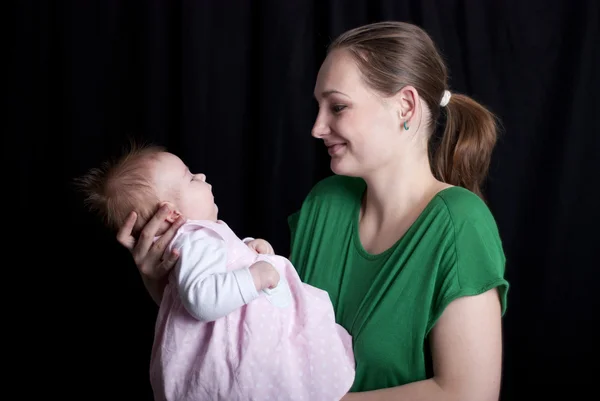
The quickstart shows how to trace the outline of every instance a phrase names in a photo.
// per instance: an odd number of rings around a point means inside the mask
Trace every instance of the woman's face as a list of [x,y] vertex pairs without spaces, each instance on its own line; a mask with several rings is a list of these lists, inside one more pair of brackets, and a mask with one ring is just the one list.
[[334,173],[342,175],[363,177],[388,164],[395,162],[399,156],[398,148],[400,144],[402,122],[400,118],[400,104],[393,98],[382,98],[364,83],[359,69],[349,53],[345,50],[334,50],[327,56],[320,69],[315,86],[314,95],[319,104],[319,111],[311,134],[316,138],[322,139],[331,157],[331,168]]

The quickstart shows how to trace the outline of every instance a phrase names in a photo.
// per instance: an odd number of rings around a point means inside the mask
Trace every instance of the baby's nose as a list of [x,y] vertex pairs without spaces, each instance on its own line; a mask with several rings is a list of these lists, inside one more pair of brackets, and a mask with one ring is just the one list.
[[206,181],[206,175],[204,174],[197,174],[197,176],[200,180],[205,181]]

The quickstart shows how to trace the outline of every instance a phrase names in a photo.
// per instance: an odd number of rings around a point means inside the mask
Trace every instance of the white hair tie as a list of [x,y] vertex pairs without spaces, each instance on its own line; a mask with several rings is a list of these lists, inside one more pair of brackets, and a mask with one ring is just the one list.
[[445,89],[440,103],[441,108],[442,107],[444,107],[449,103],[451,96],[451,95],[450,91],[446,90]]

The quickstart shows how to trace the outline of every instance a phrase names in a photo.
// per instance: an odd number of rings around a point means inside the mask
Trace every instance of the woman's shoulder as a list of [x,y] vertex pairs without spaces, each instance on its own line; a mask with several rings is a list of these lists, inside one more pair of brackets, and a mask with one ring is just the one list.
[[[450,229],[448,232],[457,255],[457,259],[461,268],[465,268],[473,262],[477,265],[491,258],[490,263],[503,265],[505,260],[502,241],[496,221],[491,210],[483,199],[469,190],[459,187],[451,187],[441,191],[438,195],[442,202],[448,219]],[[473,256],[480,253],[477,257]],[[480,267],[472,266],[477,269]]]
[[359,204],[366,186],[365,182],[359,178],[337,175],[332,175],[321,180],[316,183],[305,198],[300,209],[295,212],[288,217],[289,224],[293,232],[296,230],[300,220],[305,222],[310,221],[312,225],[318,220],[326,218],[332,220],[348,218]]
[[474,193],[464,188],[456,186],[452,186],[441,191],[437,195],[443,202],[455,226],[460,225],[470,222],[471,223],[496,225],[494,217],[490,209],[484,200]]

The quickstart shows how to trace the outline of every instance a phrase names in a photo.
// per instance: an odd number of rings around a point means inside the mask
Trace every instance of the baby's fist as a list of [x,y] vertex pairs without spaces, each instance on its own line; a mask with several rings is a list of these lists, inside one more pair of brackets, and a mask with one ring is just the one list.
[[277,270],[269,263],[265,261],[259,261],[252,265],[249,269],[251,275],[257,291],[261,291],[265,289],[271,289],[277,286],[280,280],[280,276]]
[[248,242],[247,241],[247,246],[256,251],[257,253],[262,254],[274,254],[274,251],[272,247],[266,240],[260,239],[254,239]]

